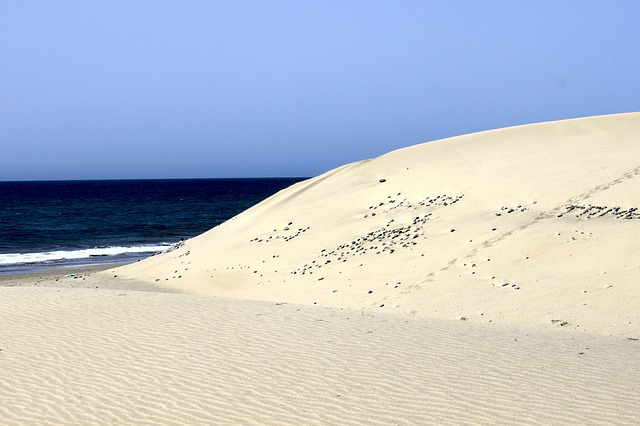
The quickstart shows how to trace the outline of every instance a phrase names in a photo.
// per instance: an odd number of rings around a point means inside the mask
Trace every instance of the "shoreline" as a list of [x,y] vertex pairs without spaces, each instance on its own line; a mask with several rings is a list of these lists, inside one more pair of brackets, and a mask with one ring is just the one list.
[[[60,254],[54,261],[36,260],[20,263],[4,263],[0,265],[0,276],[10,275],[36,274],[41,272],[46,273],[50,270],[59,269],[64,270],[68,269],[100,267],[103,265],[116,267],[137,262],[159,254],[165,251],[172,250],[179,246],[179,242],[171,245],[160,244],[156,246],[164,248],[161,250],[146,252],[140,252],[124,253],[112,255],[90,255],[86,257],[72,258],[57,258],[65,254]],[[57,253],[73,254],[75,252],[85,252],[88,250],[97,250],[114,249],[112,248],[79,249],[66,251],[62,250],[50,252],[33,252],[20,254],[19,256],[45,256]],[[8,256],[16,256],[12,253],[0,254],[0,258]]]
[[81,277],[85,275],[110,269],[128,264],[124,262],[123,263],[111,264],[90,265],[74,267],[52,267],[36,271],[21,272],[15,273],[0,274],[0,287],[36,285],[34,284],[45,281],[54,281],[57,279],[64,278],[65,275],[72,274]]
[[111,279],[103,273],[131,263],[114,263],[110,264],[87,265],[75,267],[51,268],[40,271],[15,274],[6,274],[0,275],[0,288],[12,287],[67,288],[117,289],[122,290],[154,292],[169,293],[179,293],[179,290],[164,288],[133,279]]

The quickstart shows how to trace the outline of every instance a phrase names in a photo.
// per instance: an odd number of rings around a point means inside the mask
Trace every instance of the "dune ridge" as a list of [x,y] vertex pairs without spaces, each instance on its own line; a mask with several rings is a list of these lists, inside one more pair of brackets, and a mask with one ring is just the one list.
[[640,199],[640,113],[629,113],[512,127],[441,140],[401,149],[374,159],[346,165],[318,177],[293,185],[209,232],[188,241],[177,250],[116,270],[119,276],[138,279],[161,286],[201,294],[411,314],[479,322],[505,322],[540,327],[559,327],[624,336],[640,336],[640,316],[637,278],[640,274]]

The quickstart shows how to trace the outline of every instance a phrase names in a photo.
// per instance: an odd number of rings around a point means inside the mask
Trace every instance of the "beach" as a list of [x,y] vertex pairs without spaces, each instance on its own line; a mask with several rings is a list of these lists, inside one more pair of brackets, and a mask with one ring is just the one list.
[[59,277],[60,287],[0,287],[3,325],[0,335],[3,375],[0,390],[0,411],[4,424],[56,423],[61,424],[439,424],[634,424],[640,414],[637,393],[640,378],[637,366],[640,342],[620,337],[492,324],[488,325],[384,313],[182,294],[120,289],[87,288],[73,283],[95,279],[92,274],[83,278]]
[[635,424],[640,416],[640,199],[640,112],[527,125],[455,137],[401,149],[371,160],[349,164],[282,190],[239,215],[169,251],[132,264],[98,266],[0,277],[0,415],[3,424]]

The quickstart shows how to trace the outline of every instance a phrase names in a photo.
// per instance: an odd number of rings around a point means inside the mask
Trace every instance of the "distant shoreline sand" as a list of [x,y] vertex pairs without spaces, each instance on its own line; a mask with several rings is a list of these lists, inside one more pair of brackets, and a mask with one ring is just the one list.
[[96,284],[98,288],[115,288],[119,287],[130,290],[151,291],[164,291],[156,286],[152,286],[140,282],[130,281],[123,283],[117,280],[109,280],[101,279],[96,283],[95,280],[86,281],[87,277],[91,279],[96,272],[101,272],[108,271],[121,266],[127,265],[129,263],[107,263],[105,264],[99,264],[74,267],[57,267],[43,268],[39,271],[11,274],[0,274],[0,288],[5,287],[57,287],[80,288],[96,288]]

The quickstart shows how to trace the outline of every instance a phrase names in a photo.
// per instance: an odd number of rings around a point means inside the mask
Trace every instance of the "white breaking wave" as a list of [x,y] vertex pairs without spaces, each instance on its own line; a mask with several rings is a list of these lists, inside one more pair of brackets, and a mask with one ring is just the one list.
[[65,251],[57,251],[30,253],[16,253],[0,254],[0,265],[14,265],[33,264],[55,262],[69,260],[74,260],[87,259],[97,257],[105,257],[132,254],[148,254],[162,252],[175,246],[172,244],[161,244],[159,245],[148,245],[125,247],[105,247]]

